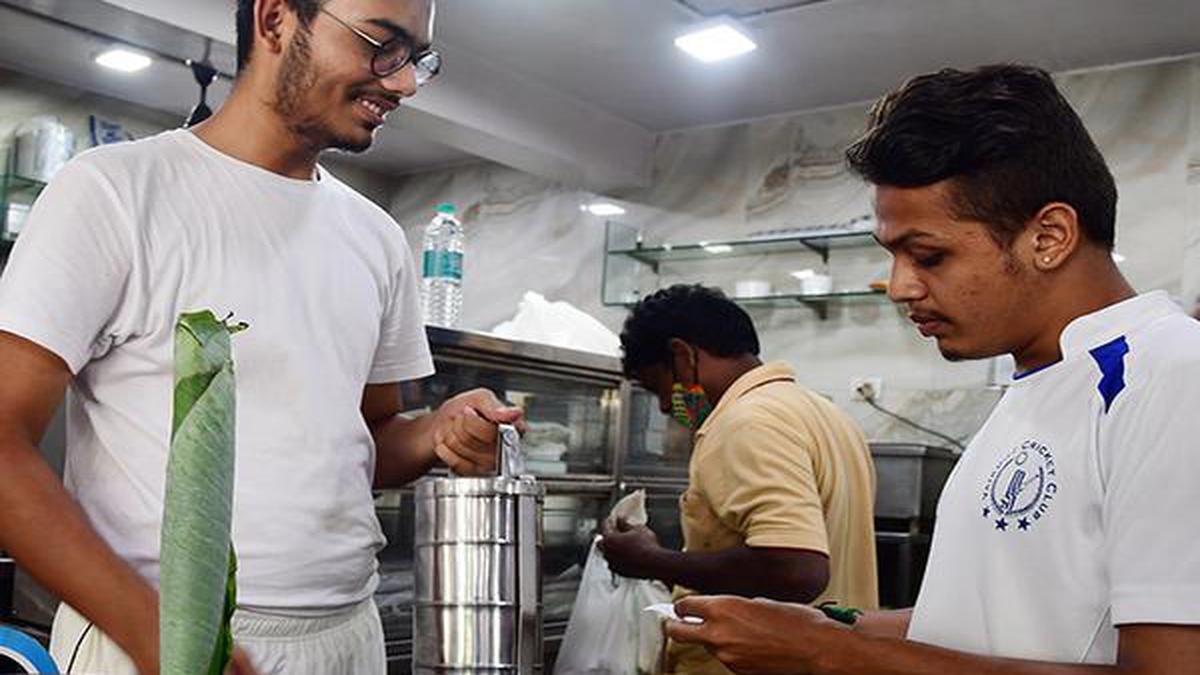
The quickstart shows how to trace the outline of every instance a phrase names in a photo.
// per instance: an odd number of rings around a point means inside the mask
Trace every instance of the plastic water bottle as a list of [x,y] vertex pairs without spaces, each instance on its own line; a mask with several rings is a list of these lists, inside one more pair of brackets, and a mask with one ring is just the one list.
[[450,204],[442,204],[435,207],[435,215],[427,227],[424,238],[423,253],[422,295],[425,323],[450,328],[458,327],[461,314],[464,237],[463,225],[455,216],[455,207]]

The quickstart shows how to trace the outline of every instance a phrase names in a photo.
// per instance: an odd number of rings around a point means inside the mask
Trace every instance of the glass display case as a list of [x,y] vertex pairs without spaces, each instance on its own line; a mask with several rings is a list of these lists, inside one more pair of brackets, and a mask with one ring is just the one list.
[[628,408],[629,438],[627,450],[622,463],[623,477],[638,479],[657,479],[671,481],[687,481],[691,444],[691,434],[682,426],[674,422],[670,416],[659,409],[659,403],[654,394],[635,386],[630,391]]
[[659,408],[659,402],[654,394],[638,387],[632,387],[629,399],[629,439],[622,467],[619,487],[622,495],[640,489],[646,491],[646,503],[649,527],[653,530],[664,547],[675,550],[683,550],[679,501],[688,484],[688,469],[692,447],[692,434]]
[[600,355],[502,339],[482,334],[431,327],[427,328],[438,374],[406,386],[403,393],[405,407],[412,413],[431,410],[456,393],[480,387],[489,389],[511,404],[524,409],[528,428],[521,444],[530,473],[547,480],[612,482],[618,437],[622,430],[620,403],[624,386],[617,359]]

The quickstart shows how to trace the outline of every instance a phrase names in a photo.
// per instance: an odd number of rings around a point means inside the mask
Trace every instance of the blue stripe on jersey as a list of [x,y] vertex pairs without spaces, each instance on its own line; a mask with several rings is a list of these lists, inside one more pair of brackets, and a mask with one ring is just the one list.
[[1101,372],[1102,376],[1097,389],[1105,401],[1105,413],[1109,411],[1112,403],[1125,387],[1124,374],[1124,356],[1130,352],[1126,337],[1122,336],[1089,351],[1096,362]]

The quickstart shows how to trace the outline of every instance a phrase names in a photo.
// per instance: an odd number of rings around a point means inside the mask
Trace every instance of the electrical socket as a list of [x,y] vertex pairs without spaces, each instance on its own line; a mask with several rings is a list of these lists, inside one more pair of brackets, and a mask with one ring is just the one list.
[[876,400],[880,397],[883,383],[881,377],[860,377],[852,379],[850,387],[852,399],[858,401],[865,401]]

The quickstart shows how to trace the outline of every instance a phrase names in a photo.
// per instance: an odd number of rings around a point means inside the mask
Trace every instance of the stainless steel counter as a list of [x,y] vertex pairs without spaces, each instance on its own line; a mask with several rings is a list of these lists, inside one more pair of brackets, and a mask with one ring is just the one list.
[[919,444],[903,443],[872,442],[870,448],[877,472],[877,488],[875,514],[877,518],[906,519],[929,519],[935,515],[937,499],[958,455],[944,448]]
[[909,607],[915,602],[928,557],[938,498],[957,458],[956,454],[948,449],[920,444],[879,442],[870,444],[877,475],[875,514],[877,565],[881,604],[886,607]]

